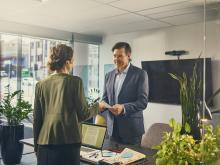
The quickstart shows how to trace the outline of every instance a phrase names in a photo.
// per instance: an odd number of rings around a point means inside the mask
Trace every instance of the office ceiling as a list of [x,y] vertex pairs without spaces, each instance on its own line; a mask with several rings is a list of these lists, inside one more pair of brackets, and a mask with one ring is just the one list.
[[[42,0],[0,0],[0,20],[33,25],[80,33],[96,35],[114,34],[140,31],[150,29],[184,25],[203,21],[203,0]],[[210,20],[216,19],[219,14],[218,10],[220,9],[220,0],[207,0],[207,19]]]

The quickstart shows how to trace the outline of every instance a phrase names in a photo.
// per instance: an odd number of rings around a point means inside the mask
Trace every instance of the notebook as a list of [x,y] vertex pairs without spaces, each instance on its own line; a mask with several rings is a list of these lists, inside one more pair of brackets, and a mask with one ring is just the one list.
[[101,152],[105,137],[106,131],[106,126],[103,126],[94,124],[86,123],[82,123],[82,144],[80,153],[81,159],[81,160],[91,162],[97,164],[98,164],[99,161],[103,159],[101,155]]

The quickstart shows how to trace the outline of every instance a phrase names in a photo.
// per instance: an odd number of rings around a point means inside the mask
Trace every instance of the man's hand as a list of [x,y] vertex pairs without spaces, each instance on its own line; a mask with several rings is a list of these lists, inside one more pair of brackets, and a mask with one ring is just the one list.
[[120,114],[124,113],[124,105],[122,104],[116,104],[112,106],[113,107],[108,109],[116,116],[120,115]]
[[99,111],[102,112],[106,107],[106,103],[104,101],[100,101],[102,102],[99,102]]

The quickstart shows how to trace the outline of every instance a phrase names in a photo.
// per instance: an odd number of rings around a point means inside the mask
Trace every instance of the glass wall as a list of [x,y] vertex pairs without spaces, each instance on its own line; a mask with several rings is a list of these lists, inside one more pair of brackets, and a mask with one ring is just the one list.
[[[0,100],[4,95],[6,86],[10,84],[10,90],[13,91],[20,89],[24,90],[24,99],[28,101],[33,105],[34,101],[35,91],[35,86],[38,81],[44,79],[48,74],[47,64],[48,56],[51,47],[62,43],[71,46],[73,45],[70,42],[66,41],[57,40],[16,35],[0,33]],[[76,66],[73,74],[81,77],[83,81],[85,90],[85,94],[88,95],[88,91],[92,88],[98,88],[99,86],[98,82],[99,56],[99,45],[90,44],[77,42],[74,46],[74,55],[76,62]],[[32,137],[32,124],[29,123],[29,121],[23,121],[25,124],[25,138]]]
[[74,57],[76,64],[76,65],[73,71],[73,74],[78,76],[82,78],[84,86],[85,93],[87,96],[89,91],[90,93],[91,89],[98,89],[99,87],[99,63],[99,45],[90,44],[84,43],[75,42],[74,45]]
[[35,86],[38,81],[43,79],[48,75],[47,64],[48,55],[50,51],[50,48],[60,43],[70,45],[70,43],[65,41],[52,40],[26,37],[22,37],[22,57],[21,84],[21,89],[24,90],[24,95],[25,99],[33,103],[34,99],[34,92]]
[[18,88],[17,85],[18,85],[17,80],[18,62],[18,44],[19,38],[18,36],[3,34],[1,35],[0,36],[1,41],[0,44],[0,99],[2,98],[5,92],[5,87],[9,84],[12,90],[16,90]]
[[[0,57],[1,61],[0,66],[0,99],[4,96],[5,89],[4,91],[5,86],[9,84],[12,91],[19,89],[22,89],[24,92],[24,99],[31,102],[33,105],[34,97],[34,92],[36,83],[40,80],[44,79],[48,75],[47,64],[48,55],[50,51],[50,48],[60,43],[69,45],[69,46],[73,45],[70,42],[66,41],[47,39],[30,37],[28,36],[22,36],[7,34],[0,34]],[[84,43],[75,42],[74,45],[74,56],[76,63],[73,74],[81,77],[84,84],[85,94],[88,95],[88,91],[93,88],[99,89],[98,79],[99,75],[99,45]]]

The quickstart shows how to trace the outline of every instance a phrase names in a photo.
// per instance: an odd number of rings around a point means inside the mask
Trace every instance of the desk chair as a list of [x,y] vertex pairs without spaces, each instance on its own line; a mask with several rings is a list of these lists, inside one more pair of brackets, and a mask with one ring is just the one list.
[[164,135],[164,132],[171,132],[172,130],[168,124],[162,123],[155,123],[151,125],[147,132],[142,136],[141,147],[146,148],[152,148],[152,147],[161,143],[163,135]]
[[106,126],[106,120],[103,116],[99,115],[96,115],[95,120],[95,124]]

